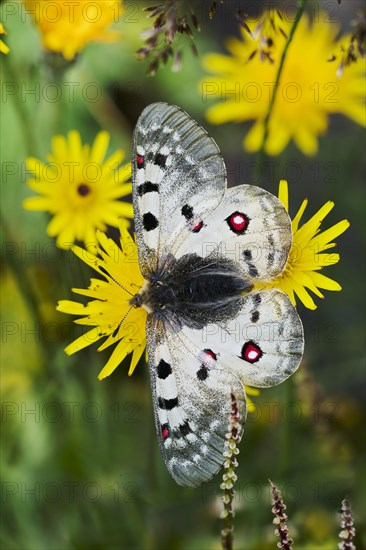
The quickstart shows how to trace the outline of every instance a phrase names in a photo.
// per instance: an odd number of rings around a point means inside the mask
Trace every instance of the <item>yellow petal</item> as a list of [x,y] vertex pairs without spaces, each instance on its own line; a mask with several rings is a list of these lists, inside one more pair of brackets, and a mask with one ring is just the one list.
[[52,138],[52,148],[54,152],[54,156],[59,159],[63,160],[67,159],[68,153],[68,149],[67,142],[65,137],[61,135],[57,135]]
[[145,345],[138,345],[134,350],[132,356],[131,362],[128,373],[128,376],[131,376],[133,373],[145,349]]
[[104,336],[101,332],[99,327],[96,327],[81,336],[65,348],[65,352],[69,355],[73,354],[90,345],[94,343]]
[[51,203],[49,198],[43,197],[31,197],[24,200],[22,204],[24,209],[31,211],[48,211],[50,207]]
[[107,131],[100,131],[96,137],[91,150],[90,157],[90,162],[94,162],[98,164],[101,164],[106,154],[109,145],[110,137]]
[[69,149],[68,154],[71,160],[74,161],[79,162],[82,157],[82,147],[81,138],[79,132],[75,130],[73,130],[68,133],[68,139]]
[[266,144],[266,151],[268,154],[273,156],[278,155],[286,148],[291,138],[291,134],[286,124],[280,119],[273,117],[270,125],[268,137]]
[[312,128],[304,127],[300,124],[295,133],[294,138],[296,143],[299,148],[305,155],[312,156],[316,154],[318,150],[318,143],[317,134],[315,134]]
[[327,277],[322,274],[315,272],[314,272],[310,275],[315,285],[319,287],[320,288],[331,291],[341,291],[342,289],[341,285],[335,281]]
[[321,233],[315,237],[314,242],[316,242],[319,248],[319,252],[325,249],[324,247],[331,241],[332,241],[347,230],[350,225],[349,220],[342,220],[327,230]]
[[85,313],[85,307],[83,304],[76,302],[68,300],[61,300],[56,307],[56,310],[62,312],[74,315],[84,315]]
[[293,289],[294,291],[302,302],[308,309],[315,310],[317,307],[313,300],[309,294],[301,284],[297,284],[294,280],[294,284]]
[[281,180],[279,184],[278,198],[282,203],[287,211],[289,210],[288,190],[288,184],[286,180]]
[[[125,155],[124,151],[120,150],[116,150],[102,165],[102,169],[104,172],[112,174],[115,179],[115,177],[117,168],[118,169],[120,164],[123,160],[125,156]],[[119,180],[114,179],[114,181],[118,181]]]
[[302,203],[296,215],[292,221],[292,229],[294,235],[297,232],[299,223],[303,215],[308,203],[308,201],[306,198]]
[[105,378],[111,374],[117,367],[121,363],[128,353],[126,349],[126,345],[124,342],[120,342],[114,350],[108,361],[99,374],[97,379],[101,380]]

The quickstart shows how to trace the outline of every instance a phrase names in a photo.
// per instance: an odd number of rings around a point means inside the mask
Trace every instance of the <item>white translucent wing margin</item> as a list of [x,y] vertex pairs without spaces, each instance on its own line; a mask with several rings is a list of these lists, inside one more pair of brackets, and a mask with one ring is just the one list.
[[253,279],[270,280],[279,275],[285,267],[292,242],[291,221],[282,203],[272,194],[256,186],[241,185],[236,187],[228,189],[223,200],[217,208],[202,219],[202,227],[199,233],[186,233],[184,242],[178,240],[172,249],[172,253],[178,258],[188,253],[195,253],[203,257],[212,256],[213,258],[218,256],[229,258],[239,265],[244,275]]
[[138,120],[134,133],[132,157],[133,185],[133,200],[135,215],[135,223],[141,269],[145,276],[158,267],[158,262],[165,262],[165,255],[170,247],[168,243],[175,239],[187,224],[193,228],[201,218],[205,216],[220,203],[226,188],[226,169],[217,145],[197,123],[186,113],[177,107],[162,103],[158,103],[147,106]]
[[302,323],[295,309],[286,294],[276,290],[252,293],[242,298],[242,308],[236,317],[229,321],[221,324],[209,324],[202,330],[193,330],[184,326],[181,332],[198,348],[210,350],[216,358],[217,365],[238,377],[242,384],[257,387],[268,387],[276,385],[282,382],[295,372],[299,366],[303,355],[304,341]]
[[169,472],[179,485],[195,487],[208,480],[218,471],[224,462],[225,438],[228,428],[231,405],[231,393],[235,393],[243,424],[246,416],[246,406],[244,389],[236,376],[221,368],[215,368],[209,377],[205,377],[202,373],[210,368],[213,359],[209,354],[205,353],[190,340],[189,335],[182,332],[176,333],[166,325],[165,329],[149,315],[147,327],[149,363],[157,434],[163,459]]

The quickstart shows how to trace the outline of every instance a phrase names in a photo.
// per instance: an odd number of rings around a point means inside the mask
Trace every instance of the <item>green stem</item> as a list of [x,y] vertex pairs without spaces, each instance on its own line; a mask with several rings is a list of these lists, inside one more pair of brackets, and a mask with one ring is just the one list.
[[264,165],[265,149],[269,133],[269,125],[278,93],[279,85],[283,70],[288,50],[300,20],[304,11],[307,0],[299,0],[298,2],[296,15],[282,54],[275,82],[274,89],[264,121],[264,131],[261,146],[259,153],[258,163],[260,168],[260,174],[262,171],[263,165]]
[[[24,138],[24,142],[28,155],[33,154],[37,154],[37,146],[34,133],[32,127],[31,118],[25,102],[23,102],[21,98],[14,94],[14,99],[13,103],[18,115],[19,123],[21,127]],[[9,59],[5,55],[5,59],[3,59],[3,66],[8,76],[10,82],[18,86],[19,80],[16,73],[13,68]]]

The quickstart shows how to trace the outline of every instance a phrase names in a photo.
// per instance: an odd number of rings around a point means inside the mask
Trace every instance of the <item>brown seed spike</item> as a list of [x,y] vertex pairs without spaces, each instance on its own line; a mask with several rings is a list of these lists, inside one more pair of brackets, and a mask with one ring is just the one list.
[[356,550],[356,547],[353,543],[353,539],[355,535],[355,531],[351,508],[350,503],[347,497],[342,501],[341,514],[342,514],[341,525],[342,530],[339,535],[342,541],[339,545],[339,550]]
[[275,534],[281,539],[277,546],[285,550],[292,550],[293,540],[289,536],[289,531],[286,523],[288,518],[285,512],[286,506],[283,501],[281,493],[273,482],[269,480],[272,490],[272,502],[273,504],[272,511],[275,516],[273,520],[273,524],[276,525]]

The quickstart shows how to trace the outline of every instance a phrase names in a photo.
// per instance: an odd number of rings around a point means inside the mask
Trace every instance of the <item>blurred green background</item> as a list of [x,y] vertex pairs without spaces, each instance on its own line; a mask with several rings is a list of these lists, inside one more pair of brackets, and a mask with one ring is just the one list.
[[[110,152],[122,146],[129,159],[133,127],[141,110],[152,101],[165,101],[179,105],[201,123],[220,146],[227,166],[230,186],[245,183],[259,184],[252,169],[257,158],[240,149],[246,125],[211,126],[203,120],[207,104],[202,102],[198,84],[204,70],[186,47],[182,72],[172,73],[169,67],[162,68],[154,78],[146,79],[146,64],[136,60],[134,53],[142,45],[139,34],[147,25],[141,2],[127,3],[135,7],[132,17],[121,17],[121,42],[89,45],[57,86],[62,96],[56,101],[49,101],[51,77],[45,68],[38,34],[29,17],[23,20],[21,9],[9,16],[9,2],[2,2],[0,17],[8,33],[4,39],[11,49],[9,56],[1,56],[2,261],[1,279],[2,301],[2,448],[1,452],[2,494],[1,547],[7,550],[34,549],[220,549],[220,475],[196,491],[177,487],[163,466],[155,434],[147,367],[141,362],[132,377],[127,377],[128,361],[101,383],[96,378],[109,352],[95,353],[95,346],[67,358],[62,349],[83,330],[71,324],[72,319],[54,311],[58,299],[72,299],[71,286],[87,286],[91,273],[68,253],[57,250],[45,232],[47,215],[22,210],[22,200],[32,194],[26,185],[25,158],[30,155],[44,159],[52,136],[76,128],[90,144],[101,127],[112,133]],[[255,400],[258,411],[249,417],[240,448],[235,519],[235,548],[249,550],[263,550],[275,548],[268,477],[277,483],[288,506],[290,532],[298,549],[337,549],[340,502],[348,494],[354,509],[358,548],[366,547],[364,524],[365,513],[363,460],[365,451],[364,404],[364,170],[365,131],[345,118],[332,116],[328,133],[321,140],[317,158],[305,158],[292,144],[278,157],[267,159],[262,185],[276,195],[279,179],[286,176],[290,185],[290,212],[293,216],[304,197],[310,198],[305,221],[329,199],[337,204],[324,223],[324,229],[346,217],[352,225],[338,240],[342,261],[325,273],[343,285],[342,293],[328,293],[315,312],[298,307],[305,328],[306,348],[304,363],[296,375],[279,387],[263,391]],[[200,52],[224,51],[224,37],[238,33],[234,18],[219,13],[212,22],[205,21],[196,42]],[[362,2],[346,1],[337,10],[345,29]],[[92,82],[104,92],[98,101],[88,101],[83,91]],[[76,90],[70,101],[69,89]],[[275,175],[269,178],[269,166]]]

